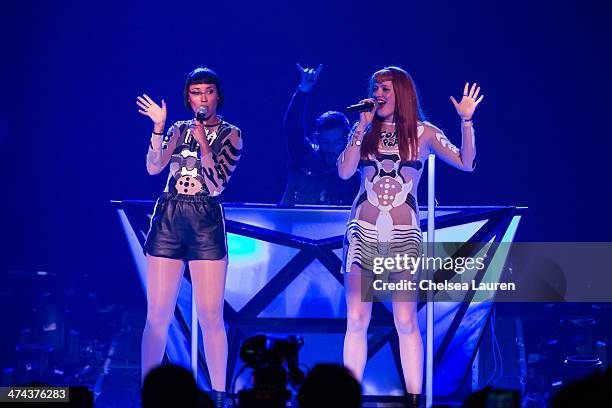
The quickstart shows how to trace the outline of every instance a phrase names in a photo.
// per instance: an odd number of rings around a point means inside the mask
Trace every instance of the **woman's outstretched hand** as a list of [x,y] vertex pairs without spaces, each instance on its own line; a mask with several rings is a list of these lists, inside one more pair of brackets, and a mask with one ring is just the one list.
[[477,106],[483,99],[485,95],[479,95],[480,91],[480,87],[475,83],[470,88],[470,84],[466,82],[464,89],[463,96],[460,102],[458,104],[453,96],[450,96],[451,101],[454,105],[458,114],[462,119],[467,120],[471,119]]
[[161,103],[161,107],[156,103],[147,95],[143,93],[143,96],[138,96],[136,102],[140,109],[139,108],[138,112],[150,118],[156,126],[162,126],[165,124],[167,113],[165,101],[162,98]]

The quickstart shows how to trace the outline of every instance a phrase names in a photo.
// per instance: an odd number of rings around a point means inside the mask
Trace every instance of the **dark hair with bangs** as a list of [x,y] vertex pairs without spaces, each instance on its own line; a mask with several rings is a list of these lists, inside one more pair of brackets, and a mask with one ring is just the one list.
[[188,74],[184,88],[184,103],[187,110],[192,111],[189,101],[189,89],[190,85],[199,84],[215,84],[219,96],[218,107],[219,109],[223,107],[224,97],[221,87],[219,76],[211,69],[203,67],[198,67]]

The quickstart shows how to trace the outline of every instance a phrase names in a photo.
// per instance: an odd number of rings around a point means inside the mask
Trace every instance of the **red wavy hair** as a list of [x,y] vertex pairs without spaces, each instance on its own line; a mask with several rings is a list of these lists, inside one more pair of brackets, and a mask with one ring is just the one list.
[[[373,95],[374,85],[381,82],[388,81],[392,82],[395,95],[394,120],[398,134],[398,140],[400,156],[402,161],[416,160],[418,143],[417,138],[417,121],[423,119],[415,85],[410,75],[400,67],[390,66],[382,69],[374,73],[370,79],[369,92],[368,98]],[[378,143],[381,132],[382,119],[376,114],[369,130],[364,137],[361,153],[362,158],[367,158],[369,154],[378,154]]]

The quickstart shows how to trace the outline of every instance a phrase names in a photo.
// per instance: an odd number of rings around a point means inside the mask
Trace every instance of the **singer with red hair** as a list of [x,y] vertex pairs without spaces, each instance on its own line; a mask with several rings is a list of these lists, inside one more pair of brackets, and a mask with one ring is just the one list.
[[227,353],[227,339],[223,317],[224,296],[228,258],[223,209],[215,198],[224,190],[236,167],[242,151],[242,140],[240,130],[222,119],[217,113],[224,101],[219,78],[215,72],[207,68],[197,68],[188,75],[184,89],[185,107],[196,116],[193,120],[175,122],[165,134],[166,104],[163,99],[160,106],[145,94],[138,97],[139,112],[152,120],[154,125],[146,162],[148,172],[152,175],[160,173],[169,164],[170,169],[164,191],[157,201],[144,248],[147,260],[146,284],[147,302],[147,317],[142,340],[142,378],[162,361],[166,345],[168,330],[174,311],[185,262],[188,262],[199,322],[202,329],[204,349],[216,406],[225,407]]
[[[344,363],[358,379],[362,380],[367,354],[367,330],[371,316],[373,283],[382,277],[390,282],[415,281],[418,273],[405,269],[390,269],[380,273],[373,266],[374,257],[388,258],[402,253],[417,258],[422,252],[422,237],[416,195],[425,162],[431,152],[459,170],[472,171],[475,166],[475,137],[472,117],[477,106],[484,99],[477,84],[465,84],[462,100],[458,102],[451,96],[451,100],[460,118],[462,144],[460,149],[454,146],[439,128],[426,121],[422,113],[414,84],[409,74],[401,68],[391,66],[376,72],[371,77],[369,98],[360,102],[372,104],[372,109],[361,113],[359,121],[352,128],[348,144],[337,160],[339,176],[346,180],[359,170],[361,174],[360,190],[354,201],[345,237],[343,268],[347,306],[347,327],[344,345]],[[416,291],[393,292],[391,296],[395,326],[398,334],[402,369],[408,395],[409,406],[419,406],[421,400],[423,357],[423,348],[416,310],[417,304]]]

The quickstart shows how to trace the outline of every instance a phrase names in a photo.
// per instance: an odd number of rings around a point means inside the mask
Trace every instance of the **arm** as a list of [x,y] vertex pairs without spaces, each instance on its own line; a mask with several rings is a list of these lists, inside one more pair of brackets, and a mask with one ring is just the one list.
[[162,98],[161,106],[155,103],[148,95],[144,94],[137,97],[136,105],[140,108],[138,112],[145,116],[148,116],[153,121],[153,131],[149,145],[149,149],[147,153],[146,162],[147,171],[151,175],[159,174],[169,162],[172,150],[167,148],[170,141],[175,143],[176,137],[173,137],[176,130],[176,125],[171,128],[162,140],[167,115],[167,111],[165,102]]
[[307,134],[306,123],[306,114],[310,93],[322,69],[322,63],[316,69],[303,68],[298,62],[296,65],[301,77],[301,81],[291,99],[283,120],[283,134],[286,142],[290,160],[292,164],[307,161],[312,157],[313,147]]
[[160,173],[168,164],[171,158],[174,147],[178,138],[179,126],[175,123],[167,132],[165,136],[160,135],[163,131],[163,126],[160,132],[154,128],[146,158],[146,164],[147,170],[150,175],[155,175]]
[[447,163],[459,169],[466,171],[473,171],[475,164],[475,158],[476,154],[474,129],[471,122],[462,122],[461,130],[462,136],[462,145],[460,149],[453,145],[440,129],[431,126],[427,140],[429,151]]
[[283,120],[283,135],[286,142],[290,160],[292,163],[296,162],[300,162],[302,158],[309,156],[312,150],[312,147],[306,134],[305,117],[310,92],[305,92],[298,88],[293,95],[291,99]]
[[354,125],[349,134],[349,141],[346,147],[337,160],[338,175],[341,179],[346,180],[350,179],[355,173],[358,167],[361,156],[361,144],[364,137],[365,131],[359,123]]
[[242,152],[242,142],[241,133],[238,128],[231,128],[230,134],[223,139],[219,152],[215,154],[207,141],[200,144],[202,173],[204,177],[205,184],[211,196],[218,196],[224,189],[236,168]]
[[457,168],[467,171],[473,171],[475,164],[476,149],[475,146],[475,134],[472,119],[474,113],[477,106],[483,99],[485,95],[478,96],[480,92],[480,87],[475,83],[470,87],[468,82],[464,87],[463,96],[459,104],[452,95],[450,98],[457,112],[461,119],[462,144],[461,149],[457,149],[446,137],[441,130],[432,126],[433,131],[427,140],[429,151],[435,154],[446,162]]

